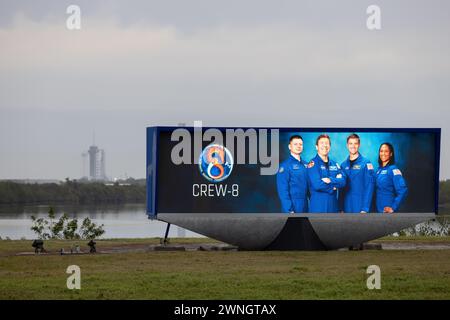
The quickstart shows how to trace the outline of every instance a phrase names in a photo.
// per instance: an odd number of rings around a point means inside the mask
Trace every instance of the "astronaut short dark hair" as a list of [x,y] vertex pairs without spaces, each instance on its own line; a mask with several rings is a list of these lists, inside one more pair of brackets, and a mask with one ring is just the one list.
[[357,139],[359,144],[360,144],[360,137],[355,133],[350,134],[347,138],[347,144],[349,140],[352,139]]
[[297,139],[301,139],[303,142],[303,138],[299,135],[292,135],[289,140],[289,144],[290,142],[291,144],[292,140]]
[[329,135],[325,134],[322,134],[318,136],[316,140],[316,146],[318,146],[318,143],[320,139],[325,138],[329,140],[330,145],[331,147],[331,140]]

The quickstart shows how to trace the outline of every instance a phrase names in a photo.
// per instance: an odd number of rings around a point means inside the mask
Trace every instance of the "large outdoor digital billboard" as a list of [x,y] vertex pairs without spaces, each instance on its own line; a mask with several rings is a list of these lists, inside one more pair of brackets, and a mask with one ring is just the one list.
[[149,216],[161,213],[355,213],[437,212],[439,165],[440,129],[384,129],[350,128],[187,128],[153,127],[147,129],[148,209]]

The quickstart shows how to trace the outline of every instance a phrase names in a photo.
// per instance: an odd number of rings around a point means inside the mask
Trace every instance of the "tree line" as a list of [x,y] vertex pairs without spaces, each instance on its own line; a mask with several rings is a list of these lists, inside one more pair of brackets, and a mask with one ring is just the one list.
[[[146,199],[146,191],[145,180],[136,180],[128,185],[120,185],[117,183],[113,185],[108,185],[98,182],[89,182],[89,183],[66,179],[65,183],[59,184],[54,183],[40,184],[25,184],[8,181],[0,181],[0,204],[54,204],[58,203],[77,204],[99,204],[114,203],[118,204],[129,203],[145,203]],[[450,206],[450,180],[446,180],[439,183],[439,206]]]
[[59,203],[68,204],[104,204],[145,203],[146,199],[146,186],[142,183],[136,183],[128,185],[120,185],[116,183],[112,185],[106,185],[100,182],[89,182],[89,183],[66,179],[65,183],[59,184],[54,183],[38,184],[25,184],[8,181],[0,181],[0,204],[55,204]]
[[450,206],[450,180],[446,180],[444,181],[440,181],[439,186],[439,205],[445,206]]

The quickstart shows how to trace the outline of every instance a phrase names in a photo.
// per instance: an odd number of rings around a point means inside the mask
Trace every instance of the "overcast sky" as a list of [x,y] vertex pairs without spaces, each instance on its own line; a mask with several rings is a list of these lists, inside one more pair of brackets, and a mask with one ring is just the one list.
[[[109,177],[145,177],[145,127],[153,125],[175,125],[182,122],[192,125],[194,120],[202,120],[205,126],[364,127],[442,127],[441,179],[450,178],[450,123],[450,1],[279,1],[250,0],[80,1],[0,1],[0,178],[79,178],[82,173],[82,153],[88,149],[95,129],[97,146],[106,150],[106,170]],[[381,8],[382,30],[371,31],[366,28],[366,8],[375,3]],[[70,31],[66,27],[66,9],[71,3],[81,6],[81,30]]]

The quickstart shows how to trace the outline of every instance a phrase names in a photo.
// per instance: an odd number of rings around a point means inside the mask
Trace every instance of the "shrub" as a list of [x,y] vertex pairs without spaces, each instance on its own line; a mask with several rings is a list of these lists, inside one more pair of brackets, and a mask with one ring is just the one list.
[[50,206],[48,213],[48,220],[43,218],[36,218],[35,216],[31,216],[32,222],[31,230],[35,232],[38,239],[44,240],[51,239],[93,239],[99,237],[105,233],[104,226],[103,224],[99,226],[92,222],[88,217],[84,219],[80,228],[78,228],[78,219],[70,219],[65,213],[55,222],[56,215],[53,208]]

